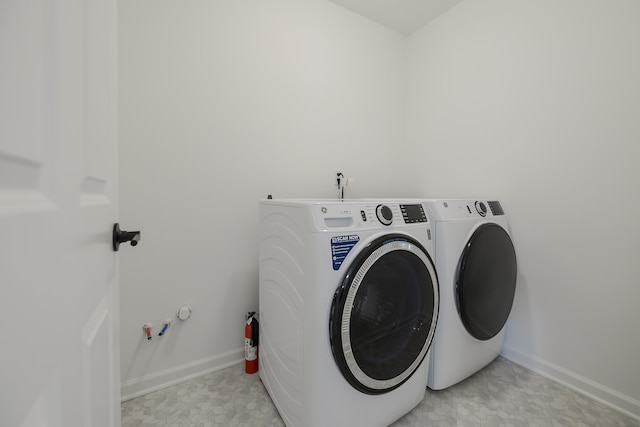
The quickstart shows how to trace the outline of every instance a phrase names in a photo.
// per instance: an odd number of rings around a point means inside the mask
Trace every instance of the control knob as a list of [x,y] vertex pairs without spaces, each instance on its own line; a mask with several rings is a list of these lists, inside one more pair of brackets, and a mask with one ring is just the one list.
[[478,213],[481,217],[485,217],[487,213],[487,209],[486,205],[482,202],[478,201],[475,202],[475,207]]
[[384,205],[381,204],[376,207],[376,215],[378,219],[383,225],[387,226],[391,224],[393,220],[393,214],[391,210],[388,206]]

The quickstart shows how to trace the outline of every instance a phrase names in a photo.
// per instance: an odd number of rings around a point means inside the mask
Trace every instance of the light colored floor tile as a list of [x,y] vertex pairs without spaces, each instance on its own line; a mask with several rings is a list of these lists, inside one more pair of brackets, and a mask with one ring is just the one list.
[[[415,409],[393,424],[393,427],[435,426],[440,427],[515,426],[541,426],[638,427],[639,423],[612,409],[502,358],[498,358],[493,363],[466,380],[445,390],[437,391],[428,390],[425,399]],[[243,365],[239,365],[209,374],[122,403],[122,427],[143,427],[152,426],[175,427],[198,427],[231,426],[245,427],[268,426],[283,427],[284,425],[257,374],[245,375]]]

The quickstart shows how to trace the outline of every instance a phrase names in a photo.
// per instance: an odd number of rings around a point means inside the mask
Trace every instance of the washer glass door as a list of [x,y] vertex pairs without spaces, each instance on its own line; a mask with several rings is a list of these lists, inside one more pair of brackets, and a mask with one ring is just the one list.
[[431,343],[435,329],[439,304],[438,282],[432,260],[421,245],[416,241],[404,235],[387,235],[370,243],[349,266],[341,285],[336,291],[332,304],[329,327],[332,351],[337,364],[343,375],[353,387],[367,394],[381,394],[393,390],[410,378],[425,357]]
[[515,250],[511,240],[504,228],[494,223],[486,223],[477,228],[467,243],[460,259],[456,284],[457,307],[463,324],[468,332],[478,340],[488,340],[497,335],[504,326],[510,313],[515,293],[517,269]]

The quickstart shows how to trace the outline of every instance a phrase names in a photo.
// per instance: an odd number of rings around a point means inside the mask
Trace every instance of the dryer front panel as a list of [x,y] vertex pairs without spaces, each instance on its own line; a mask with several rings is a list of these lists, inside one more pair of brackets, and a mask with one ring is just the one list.
[[408,236],[395,234],[381,237],[368,244],[349,266],[343,280],[334,295],[329,323],[331,346],[335,361],[346,380],[355,388],[366,394],[381,394],[393,390],[411,377],[426,355],[432,341],[437,319],[439,303],[439,290],[435,269],[431,259],[421,244]]
[[460,259],[456,281],[456,302],[462,323],[471,336],[480,340],[488,340],[497,335],[504,326],[510,313],[515,294],[517,270],[515,250],[512,241],[504,228],[494,223],[487,223],[478,227],[467,242]]

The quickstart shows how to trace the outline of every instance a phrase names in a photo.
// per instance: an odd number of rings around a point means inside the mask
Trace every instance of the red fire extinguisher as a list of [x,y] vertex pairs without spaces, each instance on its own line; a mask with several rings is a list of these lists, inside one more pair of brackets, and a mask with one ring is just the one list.
[[247,318],[245,329],[245,368],[247,374],[252,374],[258,371],[258,348],[259,326],[257,319],[254,317],[256,312],[249,312]]

